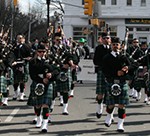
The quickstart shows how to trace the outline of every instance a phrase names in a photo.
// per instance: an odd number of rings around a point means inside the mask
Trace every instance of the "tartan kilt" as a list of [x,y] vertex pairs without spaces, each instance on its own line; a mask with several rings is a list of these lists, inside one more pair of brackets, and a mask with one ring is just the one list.
[[34,91],[35,88],[37,84],[36,82],[32,82],[32,84],[30,86],[30,92],[28,100],[27,105],[31,106],[35,106],[39,105],[46,104],[50,106],[52,101],[53,95],[53,83],[51,82],[48,87],[47,91],[41,96],[37,96]]
[[8,71],[7,81],[7,85],[13,85],[14,82],[14,78],[13,71],[10,67]]
[[119,104],[128,105],[129,103],[129,98],[128,93],[129,87],[127,83],[121,84],[119,84],[121,88],[122,91],[120,95],[118,96],[113,96],[111,93],[111,86],[114,84],[110,83],[107,82],[106,85],[106,89],[105,104],[108,105],[112,105]]
[[27,82],[28,80],[29,72],[28,65],[25,65],[24,68],[24,73],[23,73],[16,69],[13,69],[13,73],[14,77],[13,75],[14,79],[14,83],[18,83],[22,81],[23,82]]
[[7,91],[6,92],[7,88],[7,81],[6,77],[2,75],[1,77],[0,75],[0,93],[6,93]]
[[69,92],[71,88],[72,78],[71,73],[71,69],[69,68],[67,72],[68,79],[66,80],[68,81],[63,82],[59,80],[56,81],[55,91],[56,90],[58,92]]
[[96,86],[96,94],[105,94],[106,90],[106,84],[105,77],[101,70],[100,69],[97,73],[97,77]]
[[142,89],[140,88],[145,88],[146,86],[146,84],[144,80],[135,80],[133,83],[134,89],[137,90]]

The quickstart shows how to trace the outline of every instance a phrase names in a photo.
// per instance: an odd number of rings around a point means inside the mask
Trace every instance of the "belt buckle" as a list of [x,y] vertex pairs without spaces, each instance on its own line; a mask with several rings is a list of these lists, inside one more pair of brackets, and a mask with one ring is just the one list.
[[119,84],[120,82],[120,80],[116,79],[114,80],[114,84]]

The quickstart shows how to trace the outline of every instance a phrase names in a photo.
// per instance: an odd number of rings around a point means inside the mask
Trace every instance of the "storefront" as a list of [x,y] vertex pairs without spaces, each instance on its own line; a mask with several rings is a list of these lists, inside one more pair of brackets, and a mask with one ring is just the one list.
[[148,45],[150,42],[150,19],[145,19],[135,18],[133,19],[125,19],[125,24],[127,28],[128,26],[129,30],[129,34],[130,34],[129,36],[130,40],[134,38],[138,38],[141,44],[141,42],[147,42]]

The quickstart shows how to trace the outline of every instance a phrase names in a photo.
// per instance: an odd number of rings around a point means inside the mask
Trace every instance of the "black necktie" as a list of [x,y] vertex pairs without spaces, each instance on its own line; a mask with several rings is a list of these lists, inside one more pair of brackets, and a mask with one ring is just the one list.
[[117,57],[118,59],[119,55],[116,51],[116,59]]

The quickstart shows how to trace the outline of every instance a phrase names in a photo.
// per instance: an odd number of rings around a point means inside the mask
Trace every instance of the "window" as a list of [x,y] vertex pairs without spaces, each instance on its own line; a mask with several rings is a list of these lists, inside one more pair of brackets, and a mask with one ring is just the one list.
[[73,27],[73,39],[75,40],[79,40],[81,38],[85,38],[86,40],[86,35],[83,34],[83,27],[79,27],[81,26],[77,27],[79,26],[75,27],[77,26]]
[[111,5],[117,5],[117,0],[111,0]]
[[130,30],[128,31],[133,31],[133,27],[126,27]]
[[[109,26],[110,30],[110,36],[112,37],[117,36],[117,26]],[[98,31],[98,35],[101,35],[102,32],[106,31],[106,28],[104,26],[102,29],[101,27]]]
[[146,6],[146,0],[141,0],[141,5],[142,7]]
[[105,5],[105,0],[97,0],[101,2],[101,5]]
[[132,6],[132,0],[127,0],[127,6]]
[[139,31],[150,31],[150,29],[147,27],[137,27],[136,30]]

